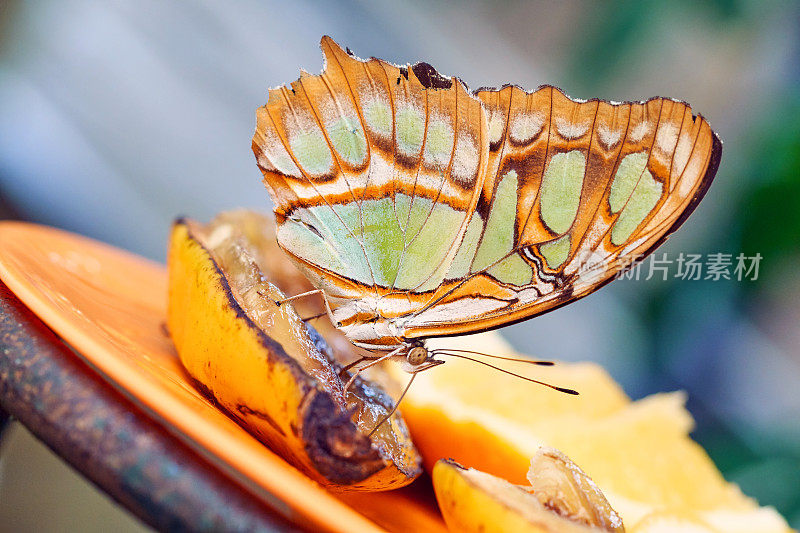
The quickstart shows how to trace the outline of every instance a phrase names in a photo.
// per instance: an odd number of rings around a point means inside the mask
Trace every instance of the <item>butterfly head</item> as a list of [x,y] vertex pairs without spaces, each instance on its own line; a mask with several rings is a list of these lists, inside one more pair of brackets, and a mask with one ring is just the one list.
[[433,353],[427,349],[422,340],[414,340],[412,341],[407,341],[405,345],[404,356],[404,362],[403,366],[406,371],[413,374],[433,367],[443,363],[444,361],[435,359]]

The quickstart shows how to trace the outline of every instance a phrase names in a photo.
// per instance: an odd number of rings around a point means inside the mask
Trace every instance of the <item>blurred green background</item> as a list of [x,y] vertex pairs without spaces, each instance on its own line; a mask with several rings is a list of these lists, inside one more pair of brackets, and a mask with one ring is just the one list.
[[[722,163],[712,188],[693,216],[658,253],[725,253],[763,256],[758,280],[684,280],[671,277],[618,281],[594,295],[558,311],[503,330],[511,341],[529,353],[569,360],[594,360],[603,364],[635,399],[657,391],[685,389],[698,426],[693,435],[709,452],[727,477],[764,505],[774,505],[796,528],[800,527],[800,229],[800,4],[766,0],[576,2],[359,2],[201,2],[197,3],[44,1],[30,2],[0,2],[0,217],[35,221],[71,229],[163,261],[168,225],[178,213],[206,220],[218,211],[236,206],[271,208],[250,150],[255,108],[265,102],[267,88],[296,79],[300,69],[320,71],[319,36],[327,33],[362,57],[377,56],[398,63],[426,60],[444,73],[458,75],[472,87],[513,82],[528,88],[551,82],[575,97],[638,100],[659,94],[688,101],[709,120],[724,142]],[[84,530],[103,530],[125,518],[97,511],[111,505],[87,492],[86,499],[64,499],[43,489],[64,465],[21,450],[34,446],[18,427],[0,443],[0,524],[61,529],[46,516],[31,518],[22,503],[26,497],[52,497],[39,507]],[[83,482],[65,473],[65,487]]]

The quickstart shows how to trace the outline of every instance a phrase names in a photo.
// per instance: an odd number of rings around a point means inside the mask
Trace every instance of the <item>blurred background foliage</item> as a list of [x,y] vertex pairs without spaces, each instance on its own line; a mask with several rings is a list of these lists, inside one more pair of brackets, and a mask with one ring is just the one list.
[[389,1],[192,3],[48,1],[26,2],[0,2],[0,216],[50,224],[89,235],[162,261],[170,221],[180,213],[206,220],[218,211],[236,206],[271,208],[250,150],[255,108],[265,102],[267,88],[296,79],[300,69],[320,71],[319,36],[327,33],[362,57],[376,56],[400,63],[426,60],[446,74],[457,74],[473,87],[514,82],[528,88],[551,82],[575,97],[637,100],[660,94],[686,100],[708,118],[725,143],[721,167],[706,199],[676,236],[658,251],[674,259],[680,252],[763,255],[756,281],[690,281],[671,277],[618,281],[596,294],[559,311],[503,330],[512,343],[537,356],[601,362],[635,399],[657,391],[686,389],[697,424],[695,435],[728,477],[763,504],[774,505],[796,528],[800,527],[800,293],[800,8],[796,2],[770,0],[563,2],[393,2]]

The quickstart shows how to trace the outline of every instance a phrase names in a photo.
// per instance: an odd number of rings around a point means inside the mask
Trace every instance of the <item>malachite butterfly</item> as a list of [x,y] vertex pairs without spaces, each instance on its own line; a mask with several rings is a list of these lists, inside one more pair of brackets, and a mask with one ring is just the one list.
[[681,101],[658,97],[640,103],[573,100],[556,87],[544,85],[529,93],[513,85],[470,91],[460,79],[444,77],[425,62],[403,68],[375,58],[364,61],[341,49],[330,37],[323,37],[321,45],[327,66],[321,75],[302,74],[296,82],[270,90],[267,104],[259,109],[252,146],[274,204],[279,243],[327,299],[335,325],[357,346],[382,354],[400,355],[415,366],[436,363],[424,348],[424,339],[493,329],[536,316],[594,292],[635,259],[650,253],[684,222],[705,194],[719,166],[722,144],[705,119]]

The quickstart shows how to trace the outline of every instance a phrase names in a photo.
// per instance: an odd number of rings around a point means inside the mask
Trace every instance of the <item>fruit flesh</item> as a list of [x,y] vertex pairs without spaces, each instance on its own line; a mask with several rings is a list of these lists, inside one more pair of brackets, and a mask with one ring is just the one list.
[[[482,358],[489,363],[496,364],[521,375],[578,390],[580,396],[566,395],[486,368],[473,362],[449,358],[445,364],[419,375],[400,407],[409,425],[414,441],[423,452],[426,469],[430,471],[437,459],[450,457],[462,464],[480,469],[515,483],[525,483],[530,460],[540,445],[547,444],[534,430],[558,419],[566,425],[583,425],[586,418],[606,416],[625,408],[630,401],[622,390],[601,367],[592,363],[560,363],[552,367],[541,367]],[[519,356],[495,333],[459,338],[430,339],[429,347],[467,349],[503,356]],[[393,366],[387,369],[399,379],[403,379]],[[458,436],[454,438],[441,438],[443,434]]]
[[467,469],[450,460],[439,460],[433,470],[433,480],[437,498],[448,528],[452,531],[474,532],[514,531],[536,533],[625,533],[622,521],[590,479],[571,461],[555,449],[541,449],[531,462],[532,486],[514,485],[503,479],[475,469]]
[[533,457],[527,477],[531,486],[531,492],[543,506],[574,522],[597,527],[610,532],[620,533],[624,531],[621,519],[611,506],[595,483],[573,462],[559,451],[551,448],[543,448]]
[[[373,444],[399,464],[409,463],[414,456],[405,444],[409,439],[408,431],[400,416],[393,416],[385,423],[378,426],[394,404],[390,397],[364,379],[357,378],[345,394],[343,380],[338,377],[341,367],[324,339],[302,320],[293,305],[280,305],[276,303],[285,297],[281,290],[264,276],[266,272],[276,272],[284,279],[289,279],[289,288],[304,289],[298,280],[292,278],[295,267],[285,258],[285,254],[273,244],[271,220],[255,213],[243,211],[235,211],[222,214],[213,220],[206,229],[208,247],[224,271],[239,302],[258,327],[281,345],[322,388],[328,392],[341,411],[352,413],[351,419],[361,434],[366,435],[375,428]],[[348,441],[338,439],[330,444],[343,454],[348,453]],[[331,324],[325,315],[318,323]],[[319,296],[308,297],[322,301]],[[348,341],[347,345],[352,352],[352,346]]]
[[[762,507],[741,493],[737,486],[726,482],[703,449],[688,436],[694,422],[684,407],[685,396],[680,393],[658,394],[632,403],[608,375],[597,366],[584,363],[562,363],[544,369],[518,364],[512,365],[486,359],[523,375],[578,390],[581,396],[568,396],[519,380],[506,380],[500,390],[489,372],[470,362],[450,360],[428,374],[420,374],[401,407],[428,470],[438,458],[451,458],[466,466],[476,468],[516,483],[524,483],[528,460],[539,446],[548,445],[564,451],[596,481],[632,532],[643,520],[657,512],[674,521],[699,521],[713,530],[748,533],[752,531],[782,533],[790,529],[774,508]],[[437,339],[436,347],[469,349],[497,355],[518,356],[493,333],[462,338]]]
[[278,305],[284,296],[278,288],[268,280],[256,261],[257,252],[254,243],[249,241],[243,232],[236,227],[235,220],[228,222],[214,220],[205,231],[195,230],[194,235],[205,243],[218,265],[225,274],[234,297],[256,326],[268,336],[282,345],[285,351],[313,378],[330,394],[339,406],[345,407],[346,403],[343,385],[330,362],[317,347],[311,337],[306,331],[306,325],[290,305]]
[[309,331],[290,305],[276,305],[285,296],[258,267],[258,239],[248,239],[247,233],[269,230],[267,218],[242,211],[226,215],[207,227],[188,221],[178,221],[173,230],[169,256],[170,286],[168,326],[184,366],[204,393],[267,445],[310,476],[327,485],[354,490],[379,490],[403,486],[417,477],[420,460],[401,417],[397,414],[373,435],[367,433],[392,408],[390,397],[366,381],[358,378],[347,395],[338,374],[341,367],[330,359],[330,352],[321,337]]

